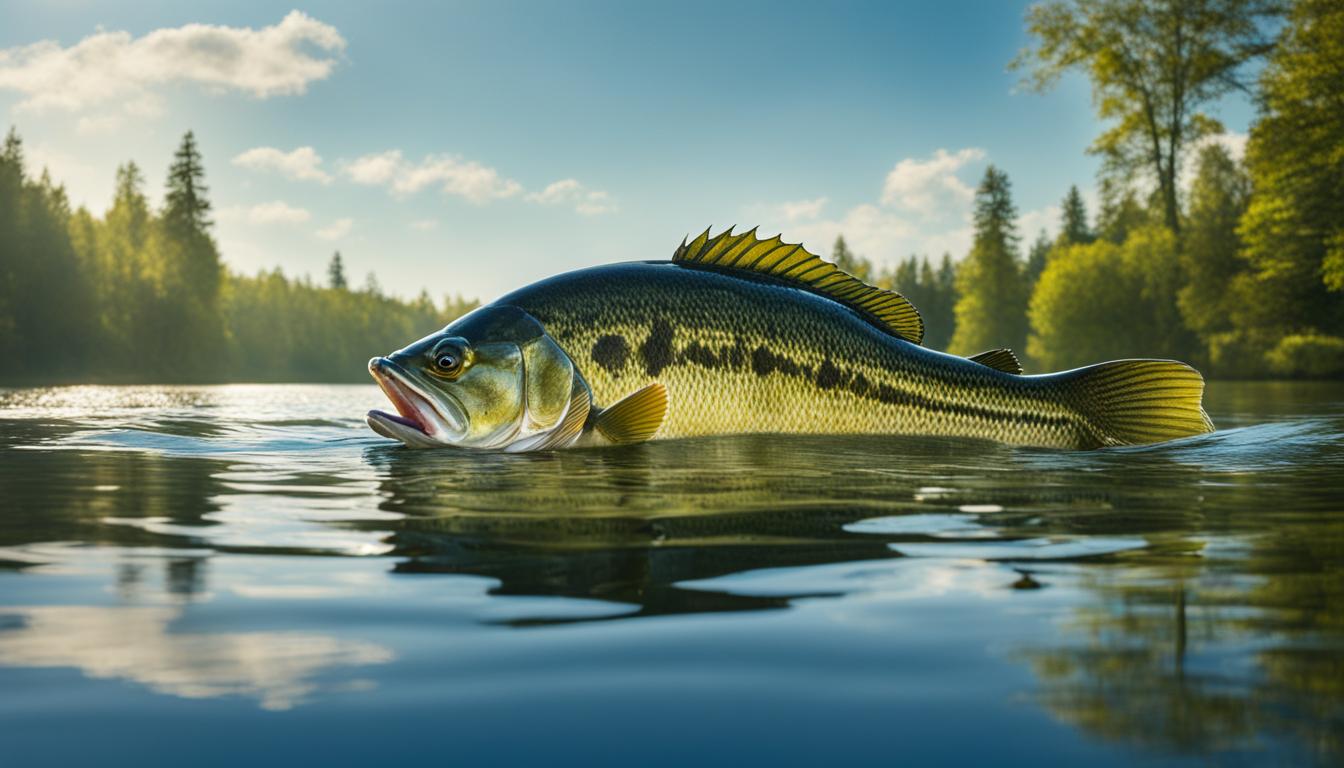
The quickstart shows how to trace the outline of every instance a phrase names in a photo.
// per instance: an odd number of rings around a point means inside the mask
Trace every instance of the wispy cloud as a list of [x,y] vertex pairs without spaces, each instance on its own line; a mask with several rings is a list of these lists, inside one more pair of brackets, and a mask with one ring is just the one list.
[[965,177],[986,157],[985,151],[977,147],[954,150],[938,149],[929,157],[901,159],[887,172],[877,201],[858,204],[837,215],[823,216],[829,199],[825,198],[748,206],[745,210],[754,223],[760,222],[763,232],[782,231],[787,241],[803,241],[814,252],[829,253],[837,235],[843,234],[852,250],[885,266],[915,253],[936,258],[946,251],[959,258],[969,249],[974,234],[969,217],[975,189]]
[[106,135],[114,133],[121,127],[123,120],[119,115],[99,115],[97,116],[81,116],[76,123],[76,130],[79,135],[84,136]]
[[345,177],[358,184],[384,187],[401,198],[434,187],[445,194],[462,198],[476,204],[483,204],[494,200],[521,197],[529,202],[547,206],[566,205],[585,217],[616,211],[616,204],[608,192],[589,188],[576,179],[568,178],[553,182],[540,191],[527,192],[521,183],[505,176],[493,167],[452,154],[427,155],[418,161],[408,160],[402,151],[394,149],[376,153],[367,154],[342,164],[341,171]]
[[431,231],[437,228],[439,224],[438,220],[430,219],[421,219],[410,222],[411,228],[420,231]]
[[779,204],[779,213],[788,221],[792,222],[818,219],[828,200],[825,196],[810,200],[805,200],[786,202]]
[[903,159],[889,172],[884,182],[881,200],[882,204],[923,214],[935,213],[949,205],[965,205],[973,199],[974,189],[955,174],[966,166],[985,157],[984,150],[977,148],[965,148],[952,153],[940,148],[928,159]]
[[256,225],[305,223],[311,219],[311,213],[306,209],[293,206],[283,201],[278,200],[247,207],[236,206],[220,209],[219,217],[226,220],[243,221]]
[[551,183],[541,191],[528,194],[526,200],[543,205],[571,205],[580,215],[593,216],[616,211],[615,203],[607,192],[587,188],[576,179],[568,178]]
[[334,241],[342,239],[350,233],[353,227],[353,220],[349,218],[341,218],[336,220],[328,226],[317,230],[314,234],[323,240]]
[[271,147],[256,147],[239,154],[232,159],[232,165],[252,170],[273,171],[291,179],[316,181],[325,184],[332,182],[332,176],[321,168],[322,159],[311,146],[303,146],[287,152]]
[[503,176],[494,168],[453,155],[428,155],[418,162],[407,161],[400,150],[390,150],[385,152],[365,155],[345,165],[344,172],[351,180],[361,184],[387,187],[396,195],[409,195],[430,187],[439,187],[443,193],[464,198],[474,203],[484,203],[491,200],[516,196],[523,191],[522,184]]
[[191,83],[222,91],[241,91],[259,98],[304,92],[309,83],[328,77],[346,43],[334,27],[294,10],[277,24],[259,29],[198,24],[154,30],[137,39],[126,31],[99,31],[66,48],[50,40],[0,51],[0,89],[17,91],[25,96],[18,106],[25,109],[79,111],[103,105],[120,105],[123,113],[150,114],[160,109],[159,89],[175,83]]

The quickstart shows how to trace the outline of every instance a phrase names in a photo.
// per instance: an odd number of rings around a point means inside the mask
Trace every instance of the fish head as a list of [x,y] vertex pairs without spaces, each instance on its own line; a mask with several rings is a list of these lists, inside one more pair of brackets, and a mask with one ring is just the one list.
[[502,450],[525,450],[546,442],[545,438],[560,427],[580,396],[588,398],[588,388],[569,357],[534,317],[515,307],[491,305],[477,309],[442,329],[386,356],[370,359],[368,369],[398,412],[370,411],[366,419],[374,431],[414,447],[450,446]]

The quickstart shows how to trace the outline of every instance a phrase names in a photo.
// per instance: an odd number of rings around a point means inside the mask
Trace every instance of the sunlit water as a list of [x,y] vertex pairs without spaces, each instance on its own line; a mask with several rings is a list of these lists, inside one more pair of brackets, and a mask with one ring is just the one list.
[[1221,432],[1161,446],[1079,453],[934,439],[746,436],[538,456],[406,450],[369,433],[361,415],[383,399],[372,386],[91,387],[0,391],[0,761],[7,765],[136,764],[589,764],[916,764],[1329,763],[1344,760],[1344,392],[1339,385],[1214,384],[1206,400]]

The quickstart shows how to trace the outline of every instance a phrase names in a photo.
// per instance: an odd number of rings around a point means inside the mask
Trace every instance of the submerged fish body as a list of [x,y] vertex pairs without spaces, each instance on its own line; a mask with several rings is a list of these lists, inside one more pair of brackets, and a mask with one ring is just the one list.
[[[922,329],[917,313],[900,295],[867,286],[796,246],[728,233],[712,238],[706,234],[679,249],[674,260],[621,263],[570,272],[518,289],[394,355],[370,361],[370,369],[403,415],[370,414],[372,427],[409,445],[451,444],[519,450],[736,433],[868,433],[963,436],[1041,447],[1084,448],[1159,441],[1212,430],[1200,406],[1203,380],[1192,368],[1173,361],[1118,361],[1050,375],[1019,376],[1011,353],[998,351],[969,360],[919,346]],[[459,364],[479,349],[500,360],[499,346],[518,348],[516,368],[505,363],[474,384],[470,371],[455,378],[437,370],[437,362]],[[473,434],[463,423],[488,418]],[[480,413],[505,403],[492,418]]]

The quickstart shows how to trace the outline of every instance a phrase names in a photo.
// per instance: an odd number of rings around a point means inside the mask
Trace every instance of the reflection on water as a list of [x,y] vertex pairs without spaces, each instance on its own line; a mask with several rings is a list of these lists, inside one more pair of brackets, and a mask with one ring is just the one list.
[[169,630],[182,611],[171,606],[33,606],[0,610],[0,665],[35,667],[76,667],[88,677],[128,679],[162,693],[191,699],[238,695],[256,699],[264,709],[284,710],[301,703],[320,689],[312,679],[317,671],[332,667],[377,664],[391,660],[392,652],[375,644],[299,632],[179,633]]
[[[692,685],[710,700],[742,695],[733,680],[751,673],[800,693],[756,694],[750,706],[786,720],[803,714],[834,729],[897,710],[915,726],[903,735],[911,755],[934,748],[953,719],[930,700],[979,714],[977,725],[1005,741],[985,756],[1008,761],[1013,735],[1091,762],[1125,761],[1135,748],[1148,757],[1329,762],[1344,754],[1344,395],[1336,385],[1226,385],[1212,387],[1208,407],[1225,431],[1161,446],[1077,453],[934,439],[741,437],[657,443],[626,449],[515,455],[406,450],[368,434],[359,415],[379,401],[373,387],[73,388],[0,392],[0,642],[0,691],[8,670],[74,668],[90,679],[128,680],[152,692],[190,699],[250,700],[269,710],[355,699],[372,708],[401,707],[409,729],[423,707],[472,706],[499,698],[515,716],[543,699],[561,707],[603,699],[556,692],[598,689],[651,706]],[[859,739],[838,749],[849,757],[875,757],[872,744]],[[19,677],[31,686],[71,686],[70,679]],[[700,675],[707,660],[730,658],[717,676]],[[613,681],[645,679],[635,694]],[[650,660],[630,668],[629,653],[649,653]]]

